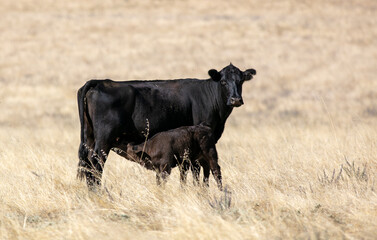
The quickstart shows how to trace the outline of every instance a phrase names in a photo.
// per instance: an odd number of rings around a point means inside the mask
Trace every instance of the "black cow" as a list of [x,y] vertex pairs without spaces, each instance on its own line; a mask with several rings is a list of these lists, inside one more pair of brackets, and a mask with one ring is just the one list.
[[[131,159],[130,160],[137,162],[149,170],[155,170],[157,174],[156,175],[157,184],[161,185],[161,178],[165,182],[172,169],[178,165],[180,169],[180,176],[181,184],[185,184],[186,182],[187,171],[191,165],[197,165],[196,159],[202,159],[201,165],[204,161],[207,167],[209,166],[215,179],[219,189],[222,190],[222,184],[221,169],[218,163],[218,156],[215,144],[215,140],[212,134],[212,130],[210,127],[200,124],[201,125],[179,127],[175,129],[162,132],[156,134],[150,139],[143,143],[136,145],[128,144],[127,149],[127,153]],[[208,178],[205,184],[208,185]]]
[[[210,79],[205,80],[191,79],[140,81],[129,81],[117,82],[110,80],[91,80],[78,90],[78,103],[81,128],[81,142],[79,148],[79,159],[78,177],[85,180],[90,188],[100,184],[104,165],[108,154],[111,149],[123,157],[128,158],[126,151],[128,143],[138,144],[157,133],[183,126],[196,125],[203,122],[211,127],[216,143],[222,135],[225,123],[233,108],[243,105],[242,92],[242,86],[243,82],[251,79],[257,72],[253,69],[249,69],[243,72],[231,64],[219,71],[213,69],[209,70]],[[194,175],[194,182],[198,183],[200,167],[197,165],[192,167]],[[205,181],[209,176],[209,166],[203,166]]]

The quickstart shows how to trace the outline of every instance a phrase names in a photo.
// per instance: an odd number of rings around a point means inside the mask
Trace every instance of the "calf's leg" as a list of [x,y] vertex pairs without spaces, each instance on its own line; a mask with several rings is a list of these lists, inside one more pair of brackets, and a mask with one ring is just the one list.
[[171,169],[170,165],[166,164],[167,165],[161,165],[158,170],[157,168],[156,181],[157,185],[162,186],[160,185],[164,186],[167,180],[167,178],[170,174],[171,173]]
[[190,163],[186,160],[184,161],[183,161],[180,167],[180,180],[181,186],[186,185],[187,179],[187,173],[190,166]]
[[210,167],[207,161],[206,162],[205,160],[201,162],[201,166],[203,167],[203,183],[205,187],[209,187],[209,179],[210,171]]
[[197,159],[191,162],[191,169],[193,177],[193,182],[194,186],[198,186],[199,184],[200,167],[199,161],[201,160],[199,159]]

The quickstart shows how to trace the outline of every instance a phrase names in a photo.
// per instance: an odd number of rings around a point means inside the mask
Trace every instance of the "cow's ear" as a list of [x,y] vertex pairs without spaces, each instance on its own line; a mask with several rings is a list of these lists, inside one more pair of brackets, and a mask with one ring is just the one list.
[[221,77],[220,73],[215,69],[212,69],[208,71],[209,76],[213,79],[211,80],[217,81],[215,82],[220,81]]
[[253,75],[256,75],[256,70],[254,69],[248,69],[243,72],[244,80],[245,81],[251,80],[253,77]]

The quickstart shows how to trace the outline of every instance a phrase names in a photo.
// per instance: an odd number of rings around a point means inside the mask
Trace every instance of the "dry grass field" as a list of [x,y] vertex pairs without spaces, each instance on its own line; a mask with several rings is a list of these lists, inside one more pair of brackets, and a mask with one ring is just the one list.
[[[373,239],[377,239],[377,3],[373,0],[264,1],[150,0],[77,0],[60,1],[0,0],[0,239]],[[193,186],[190,173],[187,188],[180,188],[178,170],[174,169],[165,188],[156,187],[154,173],[111,153],[105,167],[102,190],[96,193],[88,192],[85,183],[76,179],[80,127],[75,93],[88,79],[109,78],[116,80],[140,79],[207,78],[208,69],[225,67],[230,62],[243,70],[253,67],[259,72],[253,80],[245,83],[243,94],[245,105],[234,110],[227,122],[224,134],[217,145],[226,193],[218,191],[211,175],[209,190]]]

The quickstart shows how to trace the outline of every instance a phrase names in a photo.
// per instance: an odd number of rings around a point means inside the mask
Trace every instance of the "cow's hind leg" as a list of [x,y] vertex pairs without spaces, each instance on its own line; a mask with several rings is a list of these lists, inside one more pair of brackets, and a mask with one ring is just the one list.
[[90,155],[92,154],[93,150],[93,143],[85,143],[81,142],[80,144],[78,153],[79,159],[77,174],[77,178],[81,180],[82,180],[86,179],[88,174],[89,174],[91,168],[92,168],[91,164]]
[[81,141],[79,147],[78,155],[79,159],[77,174],[77,178],[81,180],[88,179],[88,178],[91,174],[90,172],[92,168],[91,159],[91,155],[93,154],[94,148],[94,140],[93,129],[91,124],[86,114],[82,113],[79,113],[83,115],[82,121],[81,132],[82,130],[81,137]]
[[109,152],[111,148],[110,145],[106,144],[100,144],[101,142],[95,144],[95,146],[94,150],[90,156],[91,171],[90,172],[87,176],[87,181],[88,187],[92,189],[100,186],[103,172],[103,169],[108,156]]
[[110,131],[106,131],[106,127],[95,133],[96,139],[95,137],[96,141],[94,145],[94,150],[89,154],[89,158],[90,170],[86,176],[86,180],[89,188],[92,189],[101,186],[101,180],[104,166],[108,156],[110,150],[112,146],[113,138]]
[[86,171],[88,168],[88,161],[89,149],[86,143],[81,142],[79,148],[78,154],[79,160],[77,174],[77,178],[80,178],[78,179],[83,180],[85,177]]

